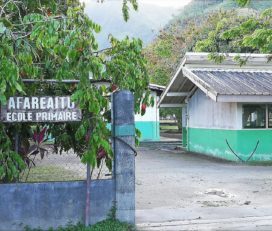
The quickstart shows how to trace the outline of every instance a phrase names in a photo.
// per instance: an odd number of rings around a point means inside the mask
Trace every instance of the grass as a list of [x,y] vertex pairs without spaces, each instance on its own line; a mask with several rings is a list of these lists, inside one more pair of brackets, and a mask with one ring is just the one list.
[[[109,219],[102,221],[94,225],[87,227],[81,224],[73,225],[69,225],[65,227],[60,227],[56,229],[50,229],[47,231],[136,231],[136,227],[132,225],[125,223],[119,221],[114,219]],[[26,226],[25,231],[41,231],[41,229],[31,229],[27,227]]]
[[178,130],[178,126],[172,125],[161,125],[160,128],[162,130]]
[[[28,178],[26,182],[39,182],[58,181],[67,181],[78,180],[82,180],[74,171],[68,170],[62,167],[58,166],[36,166],[38,167],[34,167],[30,170]],[[28,170],[26,170],[26,171],[22,177],[22,178],[24,182]]]
[[160,131],[162,132],[171,133],[175,133],[179,132],[178,122],[174,120],[160,120]]

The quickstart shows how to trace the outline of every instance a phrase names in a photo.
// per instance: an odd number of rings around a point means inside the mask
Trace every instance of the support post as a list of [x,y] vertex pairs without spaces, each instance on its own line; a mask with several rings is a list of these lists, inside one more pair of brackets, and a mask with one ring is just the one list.
[[113,94],[113,103],[112,107],[113,119],[112,123],[113,127],[112,131],[114,139],[114,168],[116,204],[116,218],[121,221],[130,223],[135,225],[135,154],[133,150],[135,147],[135,133],[134,110],[134,98],[133,94],[129,91],[120,91]]
[[85,225],[86,227],[90,225],[90,188],[91,182],[90,169],[90,165],[88,162],[86,168],[87,166],[86,182],[86,199],[85,216]]

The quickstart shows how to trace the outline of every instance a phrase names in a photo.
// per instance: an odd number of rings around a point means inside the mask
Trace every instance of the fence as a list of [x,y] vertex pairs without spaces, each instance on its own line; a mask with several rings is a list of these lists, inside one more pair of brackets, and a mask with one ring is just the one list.
[[[64,152],[61,154],[54,152],[52,145],[48,144],[46,148],[47,152],[42,159],[39,154],[38,154],[32,158],[33,163],[22,173],[19,179],[19,182],[40,182],[63,181],[86,180],[87,170],[87,166],[81,162],[80,157],[71,150]],[[95,168],[91,170],[91,179],[110,179],[112,174],[111,173],[106,166],[103,159],[99,168]]]
[[[134,143],[135,136],[134,113],[134,101],[133,94],[128,91],[120,91],[113,94],[113,104],[112,108],[113,118],[112,126],[113,136],[114,162],[113,175],[112,179],[86,180],[81,180],[86,178],[86,166],[81,164],[79,158],[74,155],[72,151],[59,156],[50,152],[43,161],[37,158],[35,166],[28,173],[24,173],[27,182],[39,180],[44,179],[44,183],[20,183],[4,184],[0,185],[0,230],[3,231],[23,230],[25,226],[36,228],[48,229],[50,227],[56,228],[70,223],[74,224],[79,222],[89,224],[93,224],[106,218],[111,208],[115,206],[117,219],[131,223],[135,223],[135,164],[134,160],[135,156]],[[104,169],[93,171],[93,178],[99,174],[104,177],[109,177]],[[63,182],[50,182],[54,178]]]

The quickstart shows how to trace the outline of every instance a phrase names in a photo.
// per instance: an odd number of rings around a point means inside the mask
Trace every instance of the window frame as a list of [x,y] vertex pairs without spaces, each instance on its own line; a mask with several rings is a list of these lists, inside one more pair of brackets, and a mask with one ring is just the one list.
[[[272,104],[267,104],[267,129],[272,129],[272,123],[270,127],[269,125],[269,106],[271,109],[270,108],[271,112],[272,115]],[[272,120],[272,117],[271,118]]]
[[[270,127],[269,124],[269,106],[272,114],[272,104],[270,103],[258,103],[260,104],[254,103],[245,103],[243,104],[242,105],[242,129],[247,130],[251,130],[249,129],[256,130],[262,130],[266,129],[264,130],[272,129],[272,124]],[[259,106],[265,106],[265,127],[245,127],[244,124],[244,106],[248,106],[246,105]],[[272,120],[272,117],[271,118]]]

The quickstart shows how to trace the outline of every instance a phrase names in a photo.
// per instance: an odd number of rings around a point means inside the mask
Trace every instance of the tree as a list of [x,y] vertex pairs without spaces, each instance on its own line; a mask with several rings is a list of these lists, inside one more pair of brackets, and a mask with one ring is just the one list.
[[239,5],[241,6],[245,6],[249,4],[250,2],[250,0],[236,0]]
[[[219,50],[223,52],[256,52],[259,48],[246,45],[241,46],[238,42],[233,39],[225,39],[220,36],[224,31],[237,27],[253,18],[257,19],[260,15],[260,11],[272,7],[272,2],[269,0],[254,1],[242,0],[238,1],[248,8],[244,9],[238,8],[238,6],[234,0],[222,1],[202,1],[194,0],[187,6],[160,32],[158,36],[144,51],[144,53],[148,61],[148,69],[151,82],[164,85],[168,84],[169,80],[174,74],[182,58],[187,51],[198,51],[215,52]],[[250,22],[244,25],[250,29]],[[268,39],[269,39],[269,36],[264,36]]]
[[[178,21],[161,32],[157,39],[144,50],[144,53],[148,62],[148,69],[150,77],[150,81],[158,84],[167,85],[170,79],[175,73],[177,68],[186,52],[197,50],[196,46],[206,51],[210,49],[221,49],[227,51],[231,49],[235,50],[238,46],[231,46],[225,41],[218,39],[217,32],[212,33],[215,27],[219,31],[223,31],[227,28],[231,28],[232,25],[239,25],[247,20],[248,16],[239,16],[236,11],[222,11],[214,12],[200,18],[196,21],[188,18],[182,27]],[[178,121],[181,121],[181,109],[168,109],[162,111],[161,115],[171,114],[171,115],[175,114]],[[219,21],[222,26],[217,26]],[[178,123],[180,127],[182,123]],[[227,22],[229,23],[222,23]]]
[[[213,2],[207,1],[206,5],[201,1],[194,1],[181,11],[180,15],[171,21],[170,25],[163,29],[158,36],[144,51],[144,53],[148,61],[148,69],[150,77],[150,81],[158,84],[167,85],[169,81],[174,74],[184,55],[187,51],[195,51],[212,52],[211,58],[220,63],[224,57],[218,55],[218,52],[259,52],[261,48],[254,46],[250,46],[248,42],[241,46],[242,37],[238,37],[234,39],[221,36],[226,32],[225,36],[227,36],[227,32],[233,28],[237,28],[238,32],[250,34],[250,29],[255,27],[251,24],[260,17],[259,10],[268,7],[272,6],[272,1],[261,1],[255,2],[243,1],[248,4],[249,9],[237,9],[237,4],[232,1],[221,1]],[[180,110],[170,110],[169,114],[175,113],[179,117]],[[239,29],[244,26],[243,30]],[[266,40],[270,38],[268,35]],[[229,34],[234,35],[233,32]]]
[[[236,41],[240,38],[240,43],[242,47],[249,47],[253,49],[257,50],[263,53],[271,54],[272,50],[272,8],[268,8],[262,12],[260,16],[256,18],[252,17],[248,21],[237,27],[232,28],[224,33],[222,36],[222,38]],[[248,0],[236,0],[242,7],[247,5],[252,1]]]
[[[146,68],[146,61],[142,55],[142,42],[138,39],[131,39],[127,37],[123,40],[118,40],[110,36],[111,47],[100,51],[94,35],[101,30],[100,26],[88,18],[84,13],[84,5],[77,0],[46,0],[42,1],[22,0],[0,0],[0,103],[5,104],[9,96],[18,95],[51,95],[58,94],[67,95],[72,94],[72,98],[80,107],[83,111],[83,118],[81,122],[75,123],[42,124],[38,125],[29,123],[19,124],[4,124],[0,121],[0,181],[13,181],[17,179],[27,163],[21,146],[33,136],[33,126],[49,128],[47,132],[53,135],[55,150],[59,152],[68,150],[72,148],[80,156],[83,163],[90,163],[93,168],[100,163],[97,154],[102,148],[105,152],[107,164],[110,169],[112,156],[111,146],[109,142],[110,132],[106,126],[108,121],[107,113],[109,102],[107,96],[111,89],[104,87],[96,88],[89,80],[90,73],[95,80],[104,79],[110,80],[115,87],[131,90],[135,96],[135,111],[139,113],[141,103],[149,104],[148,84],[149,80]],[[52,85],[42,81],[45,79],[54,79],[58,80],[73,79],[81,80],[78,85],[69,85],[60,83]],[[124,20],[128,20],[129,4],[137,10],[137,0],[124,0],[123,7]],[[18,130],[21,135],[19,153],[15,153],[15,143],[14,136]],[[40,80],[41,82],[29,85],[23,83],[25,78]]]
[[[195,50],[198,51],[202,51],[211,52],[210,58],[217,62],[221,62],[225,58],[225,54],[218,54],[221,53],[228,53],[232,52],[237,53],[261,53],[272,54],[272,8],[268,8],[260,14],[249,14],[248,18],[240,24],[232,24],[230,20],[223,20],[218,22],[215,30],[211,31],[207,39],[197,42]],[[237,54],[236,61],[242,65],[246,63],[247,59],[241,59]],[[237,0],[238,3],[243,6],[251,2],[247,0]],[[225,48],[217,44],[226,44]],[[272,59],[268,56],[268,60]]]

